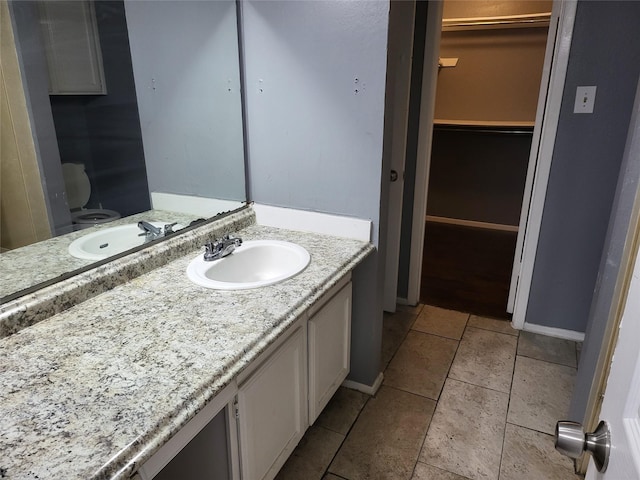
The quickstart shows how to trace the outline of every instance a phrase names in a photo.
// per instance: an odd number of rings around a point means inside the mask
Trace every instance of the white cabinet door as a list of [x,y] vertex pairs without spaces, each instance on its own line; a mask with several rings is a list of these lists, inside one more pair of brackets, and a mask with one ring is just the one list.
[[93,2],[89,1],[41,1],[39,7],[48,65],[51,94],[105,94],[106,92],[100,44],[96,19]]
[[319,311],[311,317],[308,324],[309,374],[309,424],[313,423],[346,377],[350,368],[350,345],[352,284],[350,282],[338,293]]
[[274,478],[277,473],[304,434],[307,426],[307,391],[306,332],[302,322],[294,331],[238,389],[238,414],[242,479],[248,480],[262,480]]

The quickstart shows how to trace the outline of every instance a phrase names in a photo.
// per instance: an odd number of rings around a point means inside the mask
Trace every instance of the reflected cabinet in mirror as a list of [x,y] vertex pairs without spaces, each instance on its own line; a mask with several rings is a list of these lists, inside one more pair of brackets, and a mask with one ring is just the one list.
[[46,0],[0,2],[1,34],[1,159],[0,298],[5,301],[69,273],[151,241],[156,241],[197,221],[240,207],[246,199],[244,167],[245,163],[236,5],[235,1]]

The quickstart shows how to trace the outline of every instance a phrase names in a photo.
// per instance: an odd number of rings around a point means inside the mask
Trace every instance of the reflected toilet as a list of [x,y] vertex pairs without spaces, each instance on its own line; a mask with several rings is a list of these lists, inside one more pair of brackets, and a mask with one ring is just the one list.
[[118,212],[107,209],[84,209],[85,205],[88,203],[91,193],[91,186],[90,181],[85,171],[85,166],[81,164],[67,163],[63,163],[62,168],[68,203],[71,211],[72,220],[75,230],[79,230],[106,223],[107,223],[122,217]]

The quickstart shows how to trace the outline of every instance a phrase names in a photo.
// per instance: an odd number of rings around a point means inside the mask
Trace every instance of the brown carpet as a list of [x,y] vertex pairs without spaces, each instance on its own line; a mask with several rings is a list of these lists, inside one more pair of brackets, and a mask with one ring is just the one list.
[[517,236],[517,232],[508,232],[430,222],[426,222],[421,289],[421,302],[441,307],[495,318],[510,319],[511,315],[506,312],[506,307]]

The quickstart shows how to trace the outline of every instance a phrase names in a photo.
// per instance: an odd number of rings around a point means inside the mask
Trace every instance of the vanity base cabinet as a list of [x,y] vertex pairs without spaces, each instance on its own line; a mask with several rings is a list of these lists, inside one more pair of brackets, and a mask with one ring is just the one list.
[[132,477],[132,480],[154,480],[176,479],[239,480],[237,438],[237,429],[234,404],[237,391],[236,383],[232,382],[199,412],[150,458],[144,463]]
[[350,368],[352,286],[350,274],[337,283],[316,305],[306,312],[248,366],[220,393],[164,446],[138,470],[136,480],[181,478],[248,480],[272,480],[301,440],[308,426],[314,422],[346,377]]
[[246,480],[268,480],[273,479],[302,437],[308,425],[307,410],[307,378],[306,325],[301,321],[275,351],[267,352],[271,355],[239,385],[237,399],[241,468],[242,478]]
[[350,367],[351,312],[352,285],[350,281],[316,313],[308,321],[309,394],[309,423],[313,424],[348,374]]
[[203,479],[214,480],[223,480],[231,478],[229,460],[229,449],[227,443],[228,435],[226,423],[226,408],[215,416],[191,441],[186,447],[182,450],[155,476],[153,480],[199,480]]

